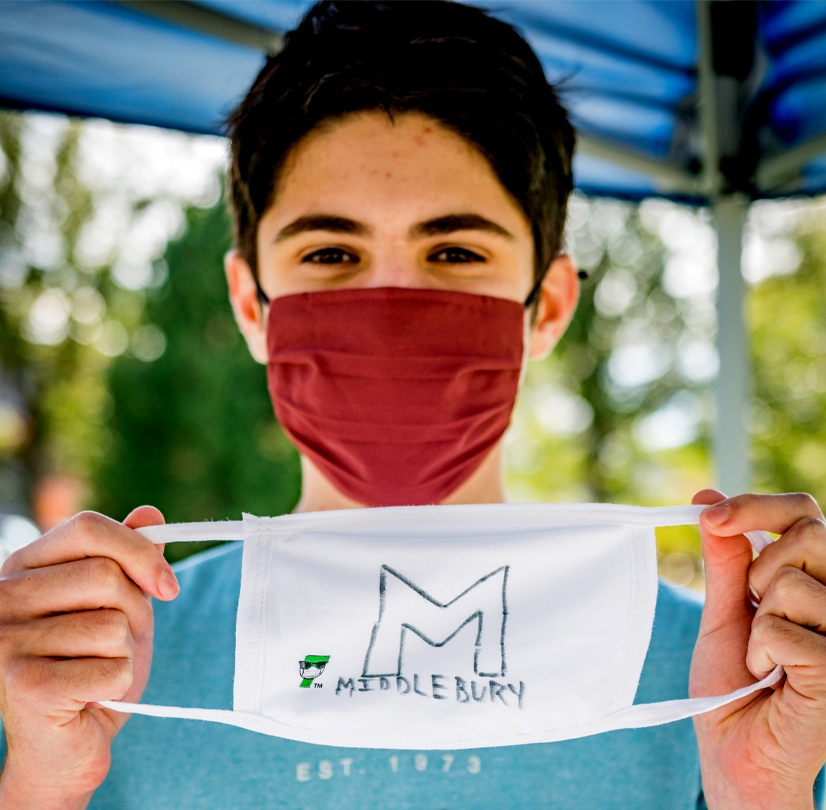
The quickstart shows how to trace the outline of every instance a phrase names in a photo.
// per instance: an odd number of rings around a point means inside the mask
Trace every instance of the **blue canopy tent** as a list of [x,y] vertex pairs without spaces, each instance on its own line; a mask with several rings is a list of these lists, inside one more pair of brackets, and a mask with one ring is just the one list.
[[[749,488],[744,414],[749,391],[747,345],[743,319],[744,282],[740,271],[742,228],[749,203],[756,199],[826,192],[826,3],[809,0],[555,0],[551,2],[506,2],[493,7],[496,14],[519,27],[535,48],[551,80],[565,79],[565,99],[580,133],[574,179],[585,193],[636,200],[656,195],[711,208],[719,238],[718,340],[720,371],[717,387],[716,454],[719,486],[732,493]],[[304,0],[6,0],[0,4],[0,103],[11,108],[48,110],[203,133],[219,133],[222,119],[242,95],[263,62],[263,52],[281,48],[283,32],[291,28],[309,4]]]

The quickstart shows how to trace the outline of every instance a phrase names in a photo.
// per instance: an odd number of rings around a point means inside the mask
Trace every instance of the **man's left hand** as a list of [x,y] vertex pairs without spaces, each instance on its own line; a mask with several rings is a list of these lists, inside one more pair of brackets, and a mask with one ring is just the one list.
[[[782,665],[786,676],[771,690],[767,689],[715,711],[695,718],[706,802],[711,810],[813,809],[813,781],[826,760],[826,525],[819,507],[809,495],[744,495],[728,499],[715,490],[703,490],[692,499],[695,504],[713,504],[701,514],[700,522],[706,578],[706,600],[691,669],[691,696],[721,695],[764,678],[776,665]],[[762,529],[781,536],[753,561],[752,547],[743,532]]]

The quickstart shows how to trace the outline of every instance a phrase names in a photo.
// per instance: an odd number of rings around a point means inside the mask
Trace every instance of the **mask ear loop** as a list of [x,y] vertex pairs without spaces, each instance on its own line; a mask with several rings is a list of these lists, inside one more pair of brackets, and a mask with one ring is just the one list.
[[253,275],[254,282],[256,287],[257,295],[259,301],[262,305],[266,305],[270,303],[270,299],[264,291],[260,284],[259,280],[257,275]]
[[[537,300],[542,284],[545,280],[546,274],[544,274],[538,278],[524,302],[524,306],[526,309],[531,307]],[[588,279],[588,275],[586,271],[580,270],[577,273],[578,278],[583,281]]]
[[[769,545],[775,540],[766,532],[762,531],[749,531],[744,534],[749,540],[754,551],[759,554]],[[749,584],[749,600],[754,608],[759,607],[761,597],[753,587]]]

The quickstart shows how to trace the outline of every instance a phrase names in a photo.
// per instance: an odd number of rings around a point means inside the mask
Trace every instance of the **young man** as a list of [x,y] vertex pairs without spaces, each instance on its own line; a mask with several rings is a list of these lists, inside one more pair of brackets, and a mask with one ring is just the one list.
[[[254,358],[268,363],[270,388],[280,420],[302,453],[304,479],[300,512],[399,503],[502,503],[501,441],[525,359],[547,354],[566,327],[578,297],[575,268],[560,251],[573,145],[571,126],[529,48],[512,29],[475,9],[449,4],[322,4],[312,9],[280,55],[270,60],[233,118],[232,189],[238,249],[226,259],[230,298]],[[780,686],[696,720],[696,735],[688,722],[555,744],[440,753],[339,749],[295,743],[222,726],[136,717],[128,721],[95,705],[95,700],[120,700],[230,708],[241,551],[226,547],[180,566],[181,591],[158,550],[131,529],[163,521],[152,507],[137,509],[122,525],[97,515],[82,514],[8,559],[0,580],[0,702],[8,748],[0,789],[2,808],[157,807],[192,808],[431,808],[590,807],[679,808],[744,808],[812,808],[814,780],[826,757],[826,535],[819,508],[806,495],[724,497],[706,490],[695,499],[710,506],[702,520],[708,591],[704,610],[662,587],[653,636],[637,698],[641,703],[684,697],[690,664],[694,695],[726,694],[783,664],[787,676]],[[766,529],[782,535],[754,564],[743,531]],[[762,599],[752,608],[749,588]]]

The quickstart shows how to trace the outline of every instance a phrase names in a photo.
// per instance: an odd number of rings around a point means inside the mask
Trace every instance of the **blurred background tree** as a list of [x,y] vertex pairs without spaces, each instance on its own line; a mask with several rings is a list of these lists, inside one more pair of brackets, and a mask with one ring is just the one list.
[[[652,505],[684,502],[714,479],[709,450],[711,385],[718,369],[714,343],[714,293],[716,282],[712,233],[702,214],[660,201],[640,204],[573,198],[569,224],[569,249],[590,277],[583,284],[576,316],[556,350],[543,362],[531,364],[509,439],[508,484],[516,499],[530,501],[565,500],[638,503]],[[662,573],[680,584],[701,583],[699,536],[691,526],[657,530]]]
[[[251,360],[234,324],[226,296],[221,260],[230,243],[227,216],[220,198],[221,142],[98,122],[77,123],[57,116],[3,114],[0,124],[0,514],[30,516],[44,529],[83,505],[120,518],[139,503],[154,503],[173,521],[237,518],[242,510],[274,515],[291,510],[299,493],[297,456],[272,416],[263,369]],[[651,504],[680,503],[713,481],[708,429],[714,418],[711,391],[718,365],[715,348],[715,237],[704,213],[657,200],[639,205],[574,196],[567,239],[573,256],[589,274],[572,327],[548,359],[531,365],[507,441],[507,481],[514,501],[598,500]],[[803,489],[826,501],[826,234],[820,202],[754,205],[745,250],[755,381],[753,427],[756,488],[765,491]],[[671,529],[658,534],[662,574],[680,584],[702,585],[698,537],[692,529]],[[180,545],[167,552],[174,558],[194,550]]]
[[[589,272],[573,324],[549,359],[531,365],[509,438],[508,477],[511,492],[519,501],[586,500],[660,504],[687,502],[693,493],[714,483],[709,437],[714,418],[712,388],[718,369],[714,301],[717,283],[714,234],[703,211],[694,211],[661,201],[647,201],[637,206],[616,201],[573,199],[568,240],[572,253]],[[822,201],[786,202],[753,205],[744,245],[744,273],[751,284],[748,312],[751,330],[754,389],[752,422],[753,484],[755,491],[774,492],[804,490],[826,503],[826,227]],[[657,530],[661,574],[674,582],[703,587],[699,535],[691,526]]]
[[60,117],[29,117],[0,112],[0,145],[4,157],[0,174],[0,357],[0,499],[12,510],[39,512],[39,521],[48,526],[52,504],[63,499],[83,500],[86,482],[105,450],[100,430],[109,413],[109,399],[103,375],[108,358],[121,349],[129,326],[140,316],[141,304],[115,286],[109,263],[93,267],[83,254],[84,231],[94,215],[93,190],[82,182],[77,171],[81,128]]
[[[705,226],[696,213],[657,203],[638,206],[608,201],[587,201],[577,197],[572,203],[570,249],[590,277],[583,283],[576,316],[557,348],[545,362],[532,364],[513,432],[509,484],[522,500],[554,499],[662,503],[685,498],[685,492],[710,473],[707,455],[709,385],[718,371],[714,337],[713,285],[708,278],[712,257],[699,255],[687,271],[695,275],[689,285],[682,283],[680,262],[673,262],[659,232],[662,226],[702,231]],[[661,452],[679,448],[680,454]]]
[[752,426],[755,485],[761,491],[806,491],[814,494],[822,505],[826,502],[826,220],[823,204],[805,208],[793,233],[793,241],[787,242],[776,264],[779,271],[761,282],[752,292],[749,311],[752,329],[752,356],[755,367],[755,391]]
[[[300,473],[297,453],[275,421],[266,386],[265,368],[253,362],[232,317],[222,267],[224,254],[230,247],[230,224],[223,204],[207,209],[190,208],[184,237],[170,244],[166,255],[171,271],[166,282],[147,296],[145,315],[149,323],[137,332],[133,352],[116,358],[108,368],[107,382],[113,405],[109,426],[109,450],[92,477],[93,505],[106,514],[122,517],[137,504],[146,503],[159,507],[169,522],[240,518],[242,510],[255,514],[276,515],[291,511],[299,497]],[[174,544],[167,554],[173,560],[204,546]]]

